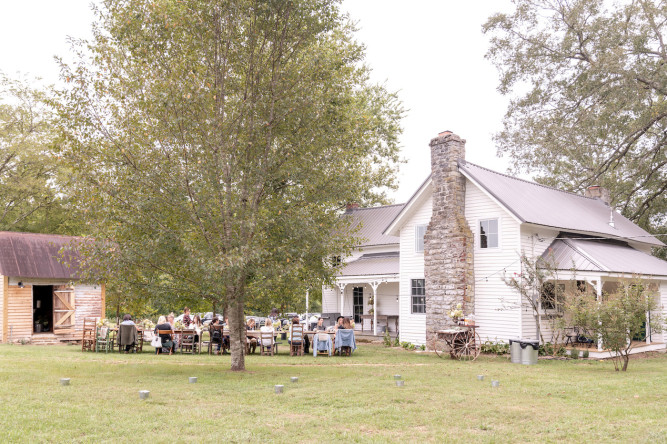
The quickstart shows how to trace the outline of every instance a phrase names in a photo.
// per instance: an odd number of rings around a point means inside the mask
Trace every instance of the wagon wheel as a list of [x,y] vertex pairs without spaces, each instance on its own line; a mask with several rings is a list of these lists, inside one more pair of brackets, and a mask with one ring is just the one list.
[[461,340],[457,348],[457,354],[459,360],[468,360],[473,361],[479,356],[481,349],[481,341],[479,336],[475,330],[471,330],[465,335],[461,335]]

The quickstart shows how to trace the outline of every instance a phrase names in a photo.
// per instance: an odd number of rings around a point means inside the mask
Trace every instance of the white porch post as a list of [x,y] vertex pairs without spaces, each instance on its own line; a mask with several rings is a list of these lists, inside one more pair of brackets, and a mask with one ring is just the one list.
[[[602,301],[602,276],[598,276],[597,278],[596,285],[596,298],[598,305],[600,305]],[[598,340],[597,347],[598,351],[602,351],[602,341],[600,335],[598,335]]]
[[373,293],[373,335],[377,337],[377,289],[380,284],[380,282],[378,281],[374,281],[370,283]]
[[340,300],[340,316],[344,316],[343,312],[344,308],[344,291],[347,284],[343,283],[338,283],[341,293]]
[[307,289],[306,292],[306,313],[305,318],[307,329],[309,328],[309,318],[308,314],[309,306],[309,289]]

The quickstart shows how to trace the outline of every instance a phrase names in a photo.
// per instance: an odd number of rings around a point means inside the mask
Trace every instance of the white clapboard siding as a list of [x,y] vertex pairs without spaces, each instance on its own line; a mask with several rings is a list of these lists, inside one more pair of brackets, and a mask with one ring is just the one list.
[[659,284],[659,289],[661,301],[661,305],[663,313],[663,318],[665,322],[663,332],[663,343],[667,344],[667,281],[662,280]]
[[[546,249],[550,246],[554,239],[559,234],[558,230],[535,226],[527,225],[523,225],[521,229],[521,250],[524,255],[533,259],[543,254]],[[526,301],[522,301],[521,316],[522,327],[520,336],[523,338],[539,340],[536,324],[536,319],[532,309]],[[551,336],[551,330],[549,326],[549,321],[543,317],[542,322],[542,335],[547,342]]]
[[322,292],[322,313],[334,313],[339,312],[339,296],[340,292],[338,288],[323,287]]
[[415,251],[415,225],[427,225],[430,221],[432,213],[432,196],[427,196],[420,205],[415,208],[413,213],[400,228],[400,279],[399,292],[400,340],[418,345],[425,344],[425,314],[411,314],[411,279],[424,279],[424,255]]
[[[521,327],[520,322],[520,311],[518,307],[519,295],[504,283],[504,277],[520,272],[520,224],[513,216],[471,182],[466,179],[465,216],[474,236],[475,318],[478,332],[482,340],[503,341],[519,336]],[[479,226],[481,220],[498,218],[499,234],[499,248],[480,249]]]

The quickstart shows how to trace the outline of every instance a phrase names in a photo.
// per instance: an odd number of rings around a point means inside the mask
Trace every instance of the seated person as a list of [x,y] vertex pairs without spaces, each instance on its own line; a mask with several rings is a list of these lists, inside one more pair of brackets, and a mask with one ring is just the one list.
[[134,326],[135,333],[133,334],[132,330],[122,330],[125,332],[124,336],[127,335],[127,337],[120,337],[120,343],[125,345],[125,352],[128,353],[135,346],[137,337],[136,334],[136,324],[132,320],[131,315],[127,314],[123,316],[123,320],[119,325],[127,325]]
[[342,325],[338,328],[341,329],[352,329],[350,318],[346,317],[345,317],[342,322]]
[[321,316],[317,321],[317,323],[314,328],[315,331],[325,331],[326,329],[326,327],[324,325],[324,320]]
[[[289,334],[289,338],[288,342],[292,345],[292,326],[301,324],[299,319],[296,315],[292,320],[292,323],[290,327]],[[308,335],[303,335],[304,351],[306,354],[309,353],[310,341]],[[299,335],[294,337],[294,344],[298,346],[301,342],[301,333],[296,333]]]
[[182,321],[185,327],[188,328],[190,325],[192,321],[190,315],[190,309],[187,307],[185,307],[184,310],[183,320]]
[[193,318],[192,322],[189,327],[195,330],[195,337],[194,339],[195,343],[198,343],[203,325],[201,319],[199,315],[195,315]]
[[[159,334],[160,338],[162,341],[162,352],[172,354],[174,350],[174,343],[173,338],[171,334]],[[173,331],[171,324],[167,322],[166,316],[159,316],[158,323],[155,328],[155,334],[158,334],[158,330],[167,331]]]
[[334,330],[336,330],[342,327],[343,322],[344,318],[343,316],[339,316],[337,319],[336,323],[334,327]]
[[[273,334],[275,330],[274,330],[271,318],[267,318],[264,326],[260,328],[260,331],[264,333],[269,333],[269,332]],[[262,339],[262,343],[261,346],[266,348],[268,347],[272,347],[273,345],[273,339],[269,340],[270,339]]]
[[[222,333],[221,329],[217,328],[215,329],[211,329],[211,344],[216,344],[216,349],[215,351],[217,355],[220,351],[222,344]],[[215,327],[220,325],[219,320],[216,315],[212,320],[210,324],[211,327]]]
[[[223,334],[222,339],[222,344],[223,354],[227,354],[227,350],[231,349],[230,348],[230,339],[229,334]],[[226,328],[229,332],[231,330],[228,317],[226,315],[224,318],[224,323],[223,323],[225,330]]]
[[[247,336],[246,339],[247,339],[247,343],[248,349],[250,353],[255,353],[256,348],[257,344],[257,338]],[[249,319],[246,325],[246,330],[249,331],[254,331],[256,328],[256,324],[255,320],[252,318],[250,319]]]

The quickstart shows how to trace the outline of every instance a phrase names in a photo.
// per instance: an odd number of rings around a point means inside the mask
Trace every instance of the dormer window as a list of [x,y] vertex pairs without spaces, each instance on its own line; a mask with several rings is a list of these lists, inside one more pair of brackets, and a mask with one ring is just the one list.
[[480,221],[479,244],[481,249],[494,248],[498,248],[499,243],[498,226],[498,219],[486,219]]
[[426,229],[426,225],[415,225],[415,253],[424,253],[424,240]]

